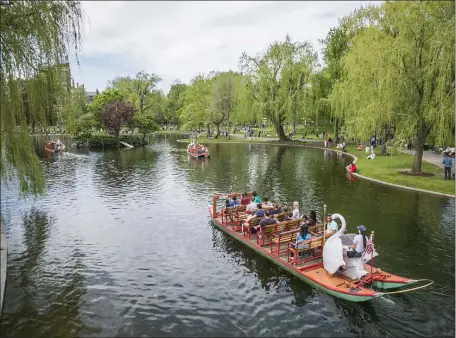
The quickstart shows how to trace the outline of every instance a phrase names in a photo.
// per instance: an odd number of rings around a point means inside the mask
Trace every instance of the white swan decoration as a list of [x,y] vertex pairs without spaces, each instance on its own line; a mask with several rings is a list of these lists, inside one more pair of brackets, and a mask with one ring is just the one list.
[[345,263],[343,257],[343,249],[342,242],[340,236],[345,233],[346,227],[346,223],[344,218],[339,214],[333,214],[332,217],[334,219],[339,218],[342,224],[341,228],[325,242],[323,249],[323,265],[325,269],[328,273],[333,274],[342,266],[346,264]]

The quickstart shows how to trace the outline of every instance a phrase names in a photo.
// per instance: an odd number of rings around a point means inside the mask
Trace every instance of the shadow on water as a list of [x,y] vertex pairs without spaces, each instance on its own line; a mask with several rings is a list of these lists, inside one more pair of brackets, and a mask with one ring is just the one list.
[[[85,280],[80,272],[86,268],[83,262],[84,254],[75,246],[70,257],[72,262],[60,271],[55,271],[48,263],[47,243],[50,233],[55,225],[55,219],[44,212],[33,208],[22,216],[22,220],[24,251],[10,253],[8,257],[8,271],[6,291],[10,296],[5,300],[0,331],[3,336],[29,336],[31,332],[35,337],[64,336],[77,336],[99,332],[98,330],[90,328],[86,325],[80,313],[80,309],[85,302]],[[9,315],[14,312],[14,316]]]

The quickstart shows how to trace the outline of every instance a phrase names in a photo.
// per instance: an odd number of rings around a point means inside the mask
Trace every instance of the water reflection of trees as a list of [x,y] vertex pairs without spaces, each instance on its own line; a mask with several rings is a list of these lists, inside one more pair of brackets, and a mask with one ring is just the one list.
[[158,153],[147,147],[142,147],[129,150],[124,149],[108,151],[100,154],[95,163],[93,175],[93,180],[95,184],[103,194],[108,189],[110,196],[114,192],[121,194],[129,193],[133,188],[148,185],[152,185],[156,184],[157,166]]
[[[24,252],[9,254],[8,272],[3,315],[0,330],[4,335],[15,336],[77,336],[83,333],[90,333],[97,332],[83,324],[79,309],[84,305],[86,290],[83,275],[78,272],[85,267],[81,259],[82,255],[73,255],[74,265],[57,267],[47,262],[47,243],[51,230],[55,223],[55,219],[42,211],[33,208],[22,217]],[[63,280],[63,285],[58,282]]]

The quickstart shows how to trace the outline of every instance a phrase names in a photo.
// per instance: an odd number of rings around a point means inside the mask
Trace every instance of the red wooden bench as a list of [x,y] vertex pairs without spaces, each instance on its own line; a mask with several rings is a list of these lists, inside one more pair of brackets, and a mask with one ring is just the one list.
[[[293,220],[278,223],[274,234],[272,235],[270,243],[271,247],[271,253],[276,252],[279,257],[282,250],[281,249],[281,244],[287,243],[296,238],[297,234],[300,230],[301,219]],[[276,250],[274,250],[274,245],[276,245]]]
[[[303,242],[302,244],[307,244],[307,248],[296,248],[292,247],[292,242],[288,242],[288,262],[297,265],[316,258],[315,253],[315,249],[322,247],[323,243],[323,237],[321,236],[319,237],[311,237],[311,239]],[[312,256],[305,258],[299,258],[299,254],[303,252],[311,252]],[[291,253],[293,253],[294,257],[291,257]]]

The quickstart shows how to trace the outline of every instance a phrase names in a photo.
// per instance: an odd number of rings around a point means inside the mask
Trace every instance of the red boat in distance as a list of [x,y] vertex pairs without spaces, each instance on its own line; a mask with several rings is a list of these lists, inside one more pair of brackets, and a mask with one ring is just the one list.
[[46,142],[45,147],[45,151],[48,153],[60,153],[64,151],[65,147],[65,146],[58,138],[57,141],[50,141]]
[[194,141],[188,145],[187,151],[189,155],[195,158],[208,158],[210,157],[209,148]]

